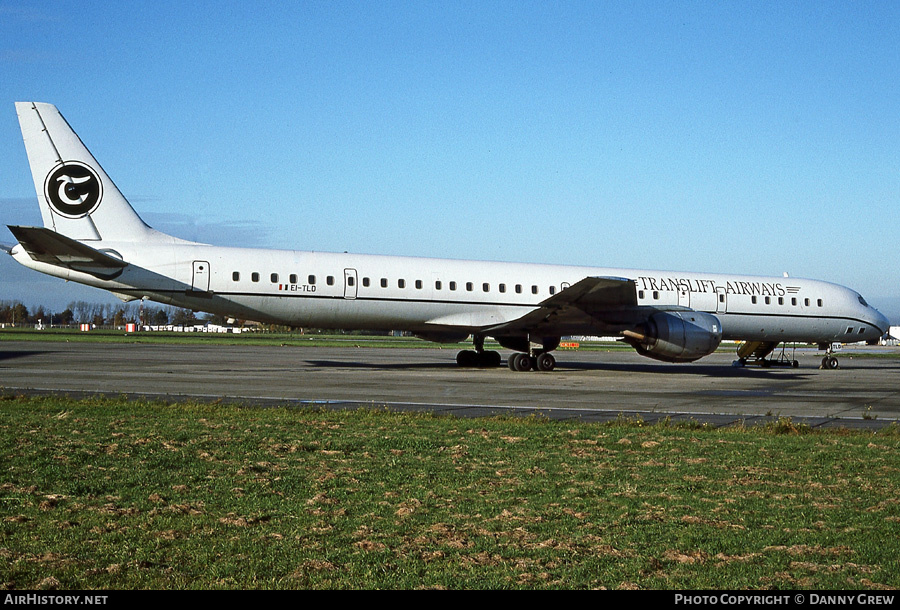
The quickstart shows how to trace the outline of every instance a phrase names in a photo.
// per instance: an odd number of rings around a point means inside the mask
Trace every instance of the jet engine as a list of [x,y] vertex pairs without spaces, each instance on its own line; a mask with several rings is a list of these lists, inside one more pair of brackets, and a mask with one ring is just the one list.
[[660,312],[653,315],[634,331],[628,330],[624,331],[625,340],[634,347],[639,354],[661,361],[677,363],[695,361],[714,352],[722,341],[722,328],[720,320],[712,314],[692,311],[680,311],[676,312]]

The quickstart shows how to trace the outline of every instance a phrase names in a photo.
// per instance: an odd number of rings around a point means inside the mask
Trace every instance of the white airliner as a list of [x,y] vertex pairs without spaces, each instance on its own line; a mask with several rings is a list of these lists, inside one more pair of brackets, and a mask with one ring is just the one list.
[[16,107],[41,210],[44,227],[9,226],[19,243],[9,252],[20,264],[47,274],[111,291],[124,300],[143,299],[241,319],[303,327],[412,331],[417,337],[438,342],[457,342],[473,336],[474,350],[461,350],[456,359],[461,366],[495,366],[501,363],[500,353],[483,349],[486,336],[513,352],[507,361],[511,370],[553,370],[560,337],[575,335],[617,335],[645,356],[667,362],[691,362],[713,353],[723,340],[740,340],[736,364],[775,364],[775,358],[767,358],[781,342],[815,343],[827,350],[822,365],[830,369],[839,366],[830,349],[832,343],[875,342],[888,330],[889,321],[853,290],[830,283],[808,279],[454,260],[224,247],[186,241],[152,229],[144,223],[54,106],[22,101]]

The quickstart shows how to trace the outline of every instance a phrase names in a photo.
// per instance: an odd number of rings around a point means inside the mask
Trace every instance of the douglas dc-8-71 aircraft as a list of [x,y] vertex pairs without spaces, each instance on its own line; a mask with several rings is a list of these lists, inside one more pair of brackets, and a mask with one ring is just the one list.
[[145,299],[236,318],[295,326],[373,330],[405,330],[432,342],[459,342],[473,335],[475,349],[460,351],[456,361],[462,366],[500,365],[500,353],[483,350],[486,336],[514,352],[508,360],[510,370],[553,370],[560,337],[572,335],[617,335],[645,356],[667,362],[691,362],[713,353],[722,340],[741,340],[736,364],[770,364],[768,357],[781,342],[817,343],[827,350],[822,366],[837,368],[829,346],[834,342],[876,341],[888,330],[888,320],[853,290],[827,282],[805,279],[418,258],[223,247],[186,241],[152,229],[144,223],[54,106],[22,101],[16,107],[41,210],[44,227],[9,226],[19,243],[9,251],[20,264],[43,273],[108,290],[125,300]]

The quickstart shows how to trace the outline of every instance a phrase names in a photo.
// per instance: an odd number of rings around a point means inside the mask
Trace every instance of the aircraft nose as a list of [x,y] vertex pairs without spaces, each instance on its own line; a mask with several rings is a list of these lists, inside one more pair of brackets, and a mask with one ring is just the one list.
[[890,328],[890,323],[886,316],[879,311],[875,310],[876,316],[876,320],[872,323],[884,334],[888,332]]

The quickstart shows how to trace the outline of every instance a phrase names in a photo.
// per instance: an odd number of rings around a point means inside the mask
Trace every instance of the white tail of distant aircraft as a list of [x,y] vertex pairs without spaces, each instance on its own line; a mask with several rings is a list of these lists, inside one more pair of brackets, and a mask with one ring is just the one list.
[[[407,330],[426,340],[455,343],[473,335],[475,349],[460,352],[456,359],[461,366],[500,365],[500,354],[483,350],[486,336],[514,352],[507,362],[512,370],[553,370],[560,337],[575,335],[620,335],[641,354],[665,362],[691,362],[713,353],[722,340],[742,340],[736,363],[770,364],[768,357],[780,342],[800,342],[830,345],[834,342],[877,341],[888,329],[888,320],[851,289],[830,283],[803,279],[416,258],[220,247],[181,240],[152,229],[144,223],[53,105],[28,102],[16,105],[42,215],[44,227],[9,226],[19,243],[9,252],[22,265],[50,275],[108,290],[126,300],[144,298],[185,308],[244,319],[295,326],[375,330]],[[822,366],[838,366],[829,350]]]

